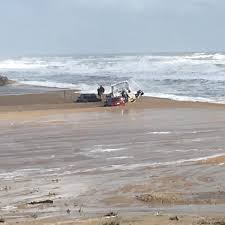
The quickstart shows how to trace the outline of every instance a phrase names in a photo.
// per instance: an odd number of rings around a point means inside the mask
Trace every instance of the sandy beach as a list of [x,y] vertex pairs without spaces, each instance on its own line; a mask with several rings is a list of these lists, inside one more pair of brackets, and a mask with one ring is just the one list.
[[225,49],[224,11],[225,1],[199,0],[185,1],[141,0],[6,0],[0,2],[0,25],[1,29],[0,42],[0,224],[13,225],[225,225]]
[[[180,102],[167,99],[144,97],[135,103],[122,107],[103,107],[103,103],[74,103],[78,95],[71,91],[54,91],[49,92],[18,95],[0,96],[0,216],[9,224],[108,224],[112,222],[123,224],[218,224],[223,218],[225,203],[224,167],[225,163],[224,134],[225,117],[224,113],[225,105],[194,102]],[[119,215],[115,218],[107,218],[103,216],[112,211]],[[178,215],[178,220],[173,218]]]

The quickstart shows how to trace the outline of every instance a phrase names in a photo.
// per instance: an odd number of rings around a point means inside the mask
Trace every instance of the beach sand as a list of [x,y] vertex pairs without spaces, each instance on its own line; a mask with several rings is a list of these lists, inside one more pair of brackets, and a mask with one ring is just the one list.
[[[86,219],[71,219],[65,218],[45,219],[32,221],[17,223],[15,224],[27,225],[40,225],[44,224],[53,225],[57,224],[58,225],[161,225],[159,224],[170,225],[176,224],[183,225],[191,225],[189,224],[198,225],[223,225],[224,223],[224,218],[222,217],[216,217],[212,218],[196,216],[184,215],[179,216],[169,215],[147,215],[149,216],[145,216],[127,217],[128,216],[120,217],[120,216],[109,218],[111,217],[106,217]],[[14,223],[7,223],[13,225],[14,225]]]
[[[214,224],[214,220],[208,218],[223,217],[225,202],[225,177],[224,173],[225,151],[225,141],[224,137],[225,123],[224,105],[194,102],[180,102],[164,99],[144,97],[135,103],[129,104],[124,107],[103,107],[103,103],[73,103],[77,96],[73,91],[54,91],[46,93],[4,96],[0,96],[0,215],[8,224],[102,224],[115,218],[104,219],[104,215],[111,211],[118,213],[116,221],[123,224]],[[179,221],[169,218],[178,215]]]

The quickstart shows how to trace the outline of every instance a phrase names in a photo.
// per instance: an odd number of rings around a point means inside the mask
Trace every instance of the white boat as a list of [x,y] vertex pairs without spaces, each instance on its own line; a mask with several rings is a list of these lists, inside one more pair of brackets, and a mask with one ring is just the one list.
[[138,98],[144,94],[143,91],[139,90],[136,93],[132,92],[128,81],[124,81],[116,83],[112,85],[111,86],[111,91],[110,95],[113,97],[121,97],[121,96],[125,98],[127,102],[133,102],[137,100]]

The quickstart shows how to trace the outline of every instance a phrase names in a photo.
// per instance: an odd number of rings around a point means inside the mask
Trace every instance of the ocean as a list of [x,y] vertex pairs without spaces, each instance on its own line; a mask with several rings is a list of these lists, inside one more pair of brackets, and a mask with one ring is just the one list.
[[120,81],[129,80],[131,87],[134,91],[142,89],[147,96],[159,97],[185,101],[193,101],[210,102],[225,103],[225,53],[184,53],[182,54],[141,54],[119,55],[62,56],[40,57],[20,57],[0,60],[0,73],[7,75],[10,79],[18,81],[18,83],[43,87],[78,89],[84,92],[96,92],[97,87],[101,84],[105,86],[108,93],[110,90],[110,85]]

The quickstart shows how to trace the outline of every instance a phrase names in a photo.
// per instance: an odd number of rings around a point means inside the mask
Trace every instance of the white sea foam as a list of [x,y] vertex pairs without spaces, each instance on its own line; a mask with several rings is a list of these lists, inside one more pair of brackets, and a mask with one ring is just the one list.
[[51,168],[47,169],[35,168],[32,168],[28,169],[21,169],[10,172],[1,172],[0,175],[0,179],[5,180],[11,180],[15,178],[21,177],[25,177],[32,176],[35,174],[36,176],[39,175],[55,172],[57,172],[61,170],[61,168]]
[[63,88],[77,89],[83,92],[95,92],[99,84],[103,84],[106,88],[106,93],[110,92],[110,84],[124,80],[129,80],[132,90],[142,89],[147,96],[166,98],[173,99],[179,101],[197,101],[202,102],[225,103],[224,86],[225,78],[224,74],[225,62],[225,54],[221,53],[192,53],[194,54],[160,55],[123,55],[105,56],[67,57],[27,57],[4,60],[0,60],[0,73],[4,73],[10,78],[29,85],[58,88]]
[[145,96],[160,98],[176,100],[176,101],[180,101],[195,102],[201,102],[212,103],[225,104],[225,98],[223,101],[219,100],[212,99],[208,98],[198,97],[182,96],[171,94],[155,93],[145,93]]
[[207,156],[195,158],[187,159],[182,159],[174,161],[164,162],[147,163],[133,164],[122,164],[116,165],[106,166],[95,168],[93,168],[85,170],[85,172],[103,171],[104,172],[118,170],[131,170],[148,167],[157,167],[166,166],[179,165],[187,163],[192,163],[201,161],[217,157],[222,156],[224,156],[224,152],[223,154],[218,154]]
[[106,152],[109,152],[122,151],[126,149],[125,147],[121,148],[96,148],[90,151],[92,153],[99,153],[104,152],[102,153]]
[[8,205],[0,208],[2,209],[0,210],[5,211],[12,211],[17,209],[17,207],[12,205]]
[[185,152],[183,153],[192,152],[200,152],[205,150],[195,149],[177,149],[175,150],[167,151],[167,153],[170,152],[172,153],[177,152]]
[[109,160],[114,160],[127,159],[132,159],[135,157],[131,156],[119,156],[117,157],[111,157],[106,159]]
[[[95,93],[98,87],[97,83],[96,85],[89,85],[82,83],[75,84],[69,83],[64,83],[49,81],[21,81],[20,83],[22,84],[35,86],[40,87],[47,87],[52,88],[67,89],[78,90],[82,93]],[[105,86],[107,87],[105,87],[106,92],[110,92],[110,87]]]
[[[63,89],[72,89],[81,91],[81,93],[95,93],[98,87],[97,83],[96,85],[89,85],[81,83],[79,84],[62,83],[58,82],[46,81],[21,81],[20,83],[22,84],[35,86],[42,87],[56,88]],[[168,99],[170,99],[178,101],[197,102],[203,102],[212,103],[225,104],[225,99],[223,100],[219,100],[207,98],[199,97],[181,96],[172,94],[156,93],[145,93],[145,96],[161,98]],[[109,86],[105,86],[106,92],[109,93],[111,89]],[[137,86],[136,89],[137,91]]]
[[44,87],[56,88],[67,89],[77,89],[81,87],[81,86],[73,84],[65,83],[56,82],[48,81],[21,81],[20,83],[22,84],[35,86]]
[[73,72],[89,74],[97,73],[102,71],[107,72],[136,72],[151,71],[154,66],[162,65],[175,64],[195,64],[206,63],[210,64],[213,60],[219,63],[225,63],[225,55],[218,53],[214,54],[194,53],[195,54],[183,55],[139,55],[123,56],[119,56],[109,57],[111,56],[93,57],[95,56],[89,57],[90,56],[80,58],[76,57],[40,57],[22,58],[3,60],[0,61],[0,69],[41,69],[45,68],[54,69],[54,68],[66,71],[67,72]]
[[15,69],[22,70],[39,69],[44,68],[48,66],[47,64],[43,64],[39,61],[40,62],[32,62],[20,60],[3,60],[5,61],[0,61],[0,69]]
[[173,132],[169,131],[157,131],[159,132],[155,131],[153,132],[147,132],[147,134],[152,134],[161,135],[170,134]]
[[[99,171],[106,172],[118,170],[124,171],[125,170],[133,170],[143,168],[153,167],[153,168],[165,166],[181,165],[187,163],[192,163],[223,156],[225,155],[224,153],[220,154],[217,154],[213,155],[194,158],[188,159],[181,159],[173,161],[161,162],[148,163],[148,162],[143,163],[125,164],[114,165],[98,167],[94,168],[85,169],[81,169],[69,171],[62,171],[62,168],[54,168],[43,170],[37,169],[39,168],[33,169],[31,169],[19,170],[7,173],[0,173],[0,178],[3,180],[10,180],[14,178],[19,177],[32,176],[34,172],[38,172],[39,175],[50,176],[69,175],[73,174],[86,173]],[[129,156],[123,156],[119,157],[112,157],[111,159],[123,159],[132,158]],[[56,173],[51,173],[53,172],[58,172]],[[108,160],[110,159],[109,157]],[[219,164],[222,165],[224,164]]]
[[[78,90],[82,93],[96,93],[97,87],[98,89],[98,84],[93,85],[89,85],[84,83],[79,83],[75,84],[69,83],[65,83],[49,81],[20,81],[21,84],[30,85],[40,87],[58,88],[61,89],[71,89]],[[171,99],[176,101],[197,102],[216,103],[221,104],[225,104],[225,97],[223,98],[213,97],[212,95],[212,98],[198,97],[187,96],[171,94],[160,93],[150,92],[145,92],[145,96],[160,98],[167,99]],[[138,91],[136,90],[142,89],[141,85],[135,84],[135,82],[131,80],[131,87],[133,91]],[[111,89],[111,87],[109,86],[105,86],[106,93],[110,93]]]

